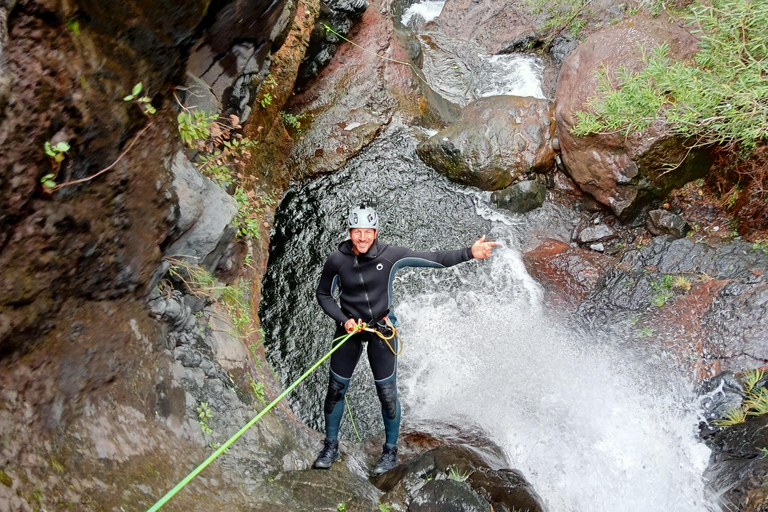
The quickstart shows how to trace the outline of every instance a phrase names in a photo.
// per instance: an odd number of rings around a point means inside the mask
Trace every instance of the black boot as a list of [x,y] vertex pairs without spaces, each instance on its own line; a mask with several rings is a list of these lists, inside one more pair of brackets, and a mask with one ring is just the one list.
[[373,475],[380,475],[394,468],[397,464],[397,449],[396,445],[384,444],[382,454],[379,461],[373,469]]
[[325,439],[323,448],[313,465],[314,468],[319,469],[329,469],[333,462],[340,460],[340,456],[338,448],[338,440],[333,440]]

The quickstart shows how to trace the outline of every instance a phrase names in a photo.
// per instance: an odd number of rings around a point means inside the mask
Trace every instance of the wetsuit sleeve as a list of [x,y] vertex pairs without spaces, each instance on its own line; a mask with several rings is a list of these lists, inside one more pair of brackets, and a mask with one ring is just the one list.
[[471,247],[457,250],[426,252],[420,252],[405,248],[399,247],[391,247],[396,268],[411,267],[421,267],[444,268],[450,267],[473,259]]
[[338,269],[332,260],[334,258],[330,258],[324,265],[318,287],[316,293],[317,300],[324,312],[340,324],[344,324],[349,318],[343,312],[334,299],[333,294],[333,290],[338,284]]

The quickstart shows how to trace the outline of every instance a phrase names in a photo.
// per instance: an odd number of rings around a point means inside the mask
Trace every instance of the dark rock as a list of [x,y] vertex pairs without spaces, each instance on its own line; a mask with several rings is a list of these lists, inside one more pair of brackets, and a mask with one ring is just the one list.
[[612,240],[618,237],[616,231],[606,224],[596,224],[598,225],[589,226],[580,231],[578,237],[578,241],[583,244],[588,244],[588,243]]
[[744,392],[743,386],[731,371],[722,373],[717,376],[702,383],[699,389],[700,398],[699,402],[704,415],[707,420],[723,418],[732,410],[740,408],[743,402]]
[[[492,467],[480,456],[478,451],[469,446],[448,445],[432,449],[406,462],[373,480],[374,484],[390,496],[403,495],[410,496],[410,507],[418,506],[417,510],[432,510],[436,511],[453,510],[487,510],[503,506],[509,509],[528,510],[532,512],[544,512],[544,507],[541,499],[531,486],[519,472]],[[468,475],[465,482],[455,482],[427,487],[430,482],[450,482],[449,477],[451,469],[463,475]],[[453,495],[455,502],[446,498]]]
[[544,202],[546,192],[546,188],[539,181],[531,180],[517,183],[503,190],[495,192],[491,195],[491,200],[497,205],[514,213],[525,213],[542,206]]
[[[581,43],[565,62],[561,69],[556,100],[555,116],[563,161],[570,175],[582,189],[610,208],[623,219],[631,219],[645,205],[655,198],[663,198],[670,190],[707,173],[710,165],[709,155],[702,149],[691,149],[687,143],[670,132],[664,123],[655,123],[641,133],[633,133],[628,136],[619,133],[597,134],[581,137],[570,133],[576,122],[576,112],[589,109],[588,102],[601,99],[595,97],[599,79],[596,72],[605,69],[611,76],[620,66],[630,72],[645,66],[641,44],[648,50],[661,44],[669,46],[669,58],[677,60],[688,59],[697,49],[696,41],[687,31],[675,24],[658,19],[646,19],[640,18],[622,22],[597,32]],[[660,167],[663,162],[675,164],[674,172]]]
[[316,76],[331,60],[335,54],[338,46],[344,41],[335,34],[326,30],[325,25],[330,26],[335,32],[347,37],[355,22],[361,19],[370,4],[364,0],[329,0],[321,3],[320,14],[311,33],[309,44],[305,57],[301,65],[297,82],[299,88],[310,79]]
[[724,509],[751,512],[762,512],[768,500],[768,488],[764,485],[768,474],[768,458],[761,449],[768,447],[768,415],[747,418],[746,422],[726,428],[714,436],[707,439],[708,444],[712,450],[709,463],[704,475],[711,497],[723,505]]
[[418,146],[417,153],[423,161],[451,179],[486,190],[498,190],[509,186],[518,175],[530,172],[545,172],[554,166],[554,154],[549,143],[554,127],[551,121],[551,102],[528,97],[496,96],[479,99],[465,107],[456,123],[435,135]]
[[225,115],[234,114],[244,121],[268,68],[268,59],[274,41],[281,45],[296,7],[295,0],[235,0],[226,4],[216,14],[214,23],[192,50],[187,66],[187,72],[206,84],[219,104],[223,106]]
[[669,234],[676,238],[681,238],[685,237],[690,228],[687,222],[681,217],[667,210],[662,209],[659,209],[648,212],[648,218],[645,225],[652,234],[657,235]]
[[234,229],[231,224],[238,211],[237,202],[220,187],[207,178],[202,176],[180,150],[175,156],[171,165],[171,171],[174,177],[173,186],[178,198],[178,218],[175,230],[179,236],[166,251],[166,255],[182,260],[194,265],[199,265],[207,270],[212,271],[234,237]]
[[488,503],[478,497],[467,482],[448,480],[435,480],[427,483],[415,493],[408,508],[408,512],[486,512],[490,510]]
[[175,359],[181,362],[184,367],[191,368],[198,367],[203,359],[202,355],[191,347],[181,346],[174,349],[174,355]]
[[579,44],[577,40],[568,39],[558,34],[553,40],[549,49],[551,55],[556,64],[562,64],[567,58],[576,48]]

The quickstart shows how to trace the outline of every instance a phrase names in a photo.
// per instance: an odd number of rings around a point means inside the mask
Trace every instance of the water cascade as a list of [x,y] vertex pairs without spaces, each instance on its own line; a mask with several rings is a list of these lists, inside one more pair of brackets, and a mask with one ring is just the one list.
[[[314,291],[323,261],[344,237],[344,213],[351,203],[371,194],[379,199],[383,226],[380,236],[387,242],[423,250],[465,247],[484,232],[504,245],[490,261],[469,263],[443,271],[408,269],[400,272],[395,283],[395,302],[406,346],[399,363],[400,386],[406,427],[416,421],[423,427],[435,421],[479,426],[504,448],[512,466],[523,471],[554,512],[638,511],[706,511],[701,477],[709,452],[695,437],[696,416],[695,399],[687,381],[672,370],[663,355],[649,356],[622,340],[573,331],[542,299],[541,290],[525,271],[519,250],[534,228],[566,229],[565,213],[552,205],[523,216],[509,216],[489,205],[486,196],[447,181],[420,162],[414,152],[419,128],[392,127],[339,172],[290,190],[281,205],[275,227],[271,260],[264,286],[262,316],[273,362],[287,384],[328,347],[333,324],[314,302]],[[380,411],[366,361],[360,362],[348,394],[361,435],[370,435],[380,430]],[[293,409],[311,426],[322,431],[321,406],[327,383],[327,370],[322,370],[292,400]],[[354,438],[348,420],[342,424],[346,439]]]

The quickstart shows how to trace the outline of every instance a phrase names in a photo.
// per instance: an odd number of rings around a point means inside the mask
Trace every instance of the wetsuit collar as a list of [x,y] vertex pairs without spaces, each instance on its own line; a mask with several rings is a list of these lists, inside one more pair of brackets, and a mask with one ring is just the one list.
[[[382,249],[383,249],[383,245],[380,245],[378,238],[373,242],[370,248],[366,253],[359,255],[359,258],[368,259],[372,259],[377,257]],[[352,240],[346,240],[339,245],[338,249],[343,253],[349,255],[355,256],[353,249]]]

